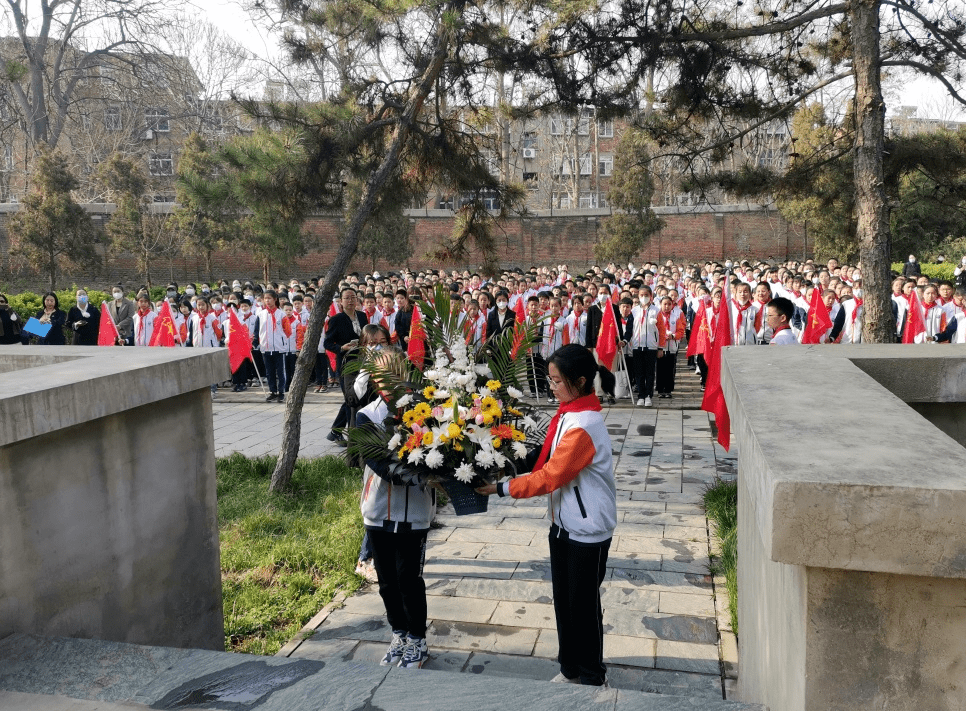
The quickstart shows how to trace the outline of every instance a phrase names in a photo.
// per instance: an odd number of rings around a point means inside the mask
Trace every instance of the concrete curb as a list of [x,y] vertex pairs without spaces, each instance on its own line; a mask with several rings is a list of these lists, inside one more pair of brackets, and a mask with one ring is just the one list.
[[339,591],[335,596],[331,602],[326,605],[290,640],[273,656],[282,657],[289,657],[297,650],[304,640],[312,636],[314,632],[327,618],[332,611],[342,607],[345,601],[348,597],[344,591]]

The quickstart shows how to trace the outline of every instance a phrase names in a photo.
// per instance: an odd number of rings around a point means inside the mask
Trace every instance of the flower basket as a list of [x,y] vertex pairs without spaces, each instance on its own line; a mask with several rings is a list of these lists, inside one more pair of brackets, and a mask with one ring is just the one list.
[[446,492],[453,506],[457,516],[483,513],[487,511],[489,497],[478,494],[472,486],[463,483],[456,479],[444,478],[438,481]]

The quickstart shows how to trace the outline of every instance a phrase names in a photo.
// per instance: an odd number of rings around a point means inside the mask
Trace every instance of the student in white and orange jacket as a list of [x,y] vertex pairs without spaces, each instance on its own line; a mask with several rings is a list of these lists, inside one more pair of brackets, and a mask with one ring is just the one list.
[[135,346],[149,346],[153,333],[156,314],[152,307],[150,298],[147,293],[142,293],[137,300],[137,309],[133,318],[133,337]]
[[606,670],[603,660],[603,626],[599,590],[604,578],[609,548],[616,525],[616,489],[613,474],[612,445],[594,389],[594,378],[599,372],[605,391],[614,388],[614,374],[598,364],[588,349],[573,343],[562,347],[551,356],[548,365],[552,392],[561,404],[548,429],[547,438],[530,474],[478,488],[479,493],[520,498],[547,495],[551,525],[549,539],[553,597],[557,627],[560,674],[552,681],[566,681],[599,686],[605,684]]

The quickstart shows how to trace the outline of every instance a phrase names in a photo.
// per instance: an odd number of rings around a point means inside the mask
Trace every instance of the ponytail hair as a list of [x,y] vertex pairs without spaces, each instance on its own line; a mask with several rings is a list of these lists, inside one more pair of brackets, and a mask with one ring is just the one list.
[[[597,364],[595,359],[590,350],[577,344],[567,344],[556,350],[548,359],[548,364],[554,364],[561,377],[572,390],[582,396],[593,393],[595,376],[600,375],[602,388],[606,392],[613,393],[616,381],[615,376],[605,367]],[[577,384],[584,377],[584,382],[582,387]]]

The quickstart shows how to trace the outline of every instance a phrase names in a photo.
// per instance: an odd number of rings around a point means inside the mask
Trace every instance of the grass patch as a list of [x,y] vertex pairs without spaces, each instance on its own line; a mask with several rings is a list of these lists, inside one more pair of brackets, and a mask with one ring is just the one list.
[[738,635],[737,604],[737,500],[738,493],[736,481],[725,481],[720,479],[706,489],[703,497],[705,510],[709,519],[713,522],[715,531],[720,541],[721,552],[720,557],[712,557],[711,572],[715,575],[725,575],[731,628]]
[[226,651],[273,655],[307,623],[341,589],[351,594],[363,581],[353,573],[364,530],[359,508],[361,474],[338,457],[298,460],[292,480],[293,492],[287,495],[269,495],[268,488],[276,457],[249,459],[237,453],[217,461],[217,487]]

